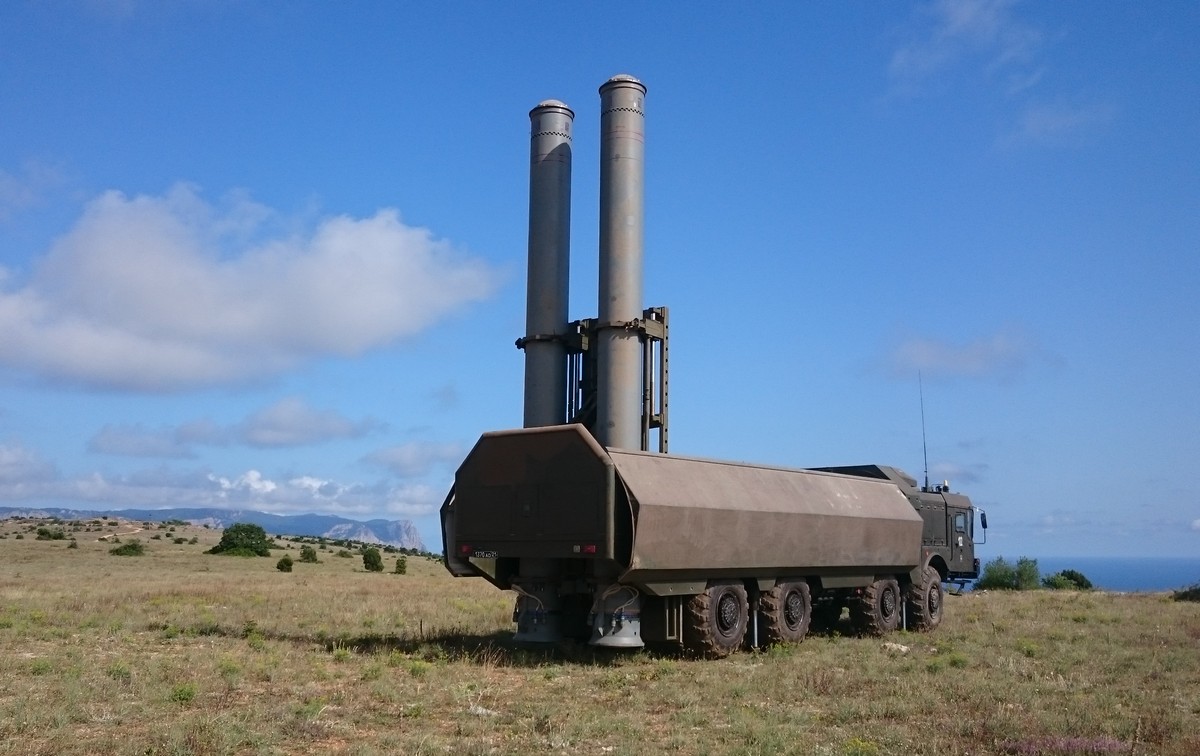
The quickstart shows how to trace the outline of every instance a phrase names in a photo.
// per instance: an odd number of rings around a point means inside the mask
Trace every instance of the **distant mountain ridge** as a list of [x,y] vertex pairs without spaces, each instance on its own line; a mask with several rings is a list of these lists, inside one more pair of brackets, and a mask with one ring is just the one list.
[[338,516],[312,514],[282,515],[246,510],[229,510],[212,508],[136,509],[92,511],[57,508],[28,508],[0,507],[0,517],[55,517],[66,520],[87,519],[102,516],[116,517],[131,520],[159,522],[169,520],[180,520],[222,529],[239,522],[261,525],[269,534],[324,537],[334,539],[345,539],[424,551],[425,547],[412,521],[375,519],[367,521],[358,521]]

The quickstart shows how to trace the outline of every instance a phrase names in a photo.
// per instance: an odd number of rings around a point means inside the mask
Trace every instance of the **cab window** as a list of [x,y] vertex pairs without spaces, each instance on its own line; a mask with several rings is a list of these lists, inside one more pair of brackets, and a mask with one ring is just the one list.
[[967,518],[965,513],[960,512],[955,514],[954,521],[954,525],[956,532],[965,533],[967,529]]

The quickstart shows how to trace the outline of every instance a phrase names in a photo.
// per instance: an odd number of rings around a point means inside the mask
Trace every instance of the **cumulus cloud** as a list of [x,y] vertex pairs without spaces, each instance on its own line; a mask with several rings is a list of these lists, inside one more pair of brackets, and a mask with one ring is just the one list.
[[455,444],[444,445],[420,443],[410,443],[379,450],[368,455],[363,461],[385,468],[401,478],[410,478],[424,476],[440,465],[458,464],[462,460],[464,453],[461,447]]
[[903,341],[893,348],[887,359],[890,372],[894,375],[908,379],[916,373],[931,377],[1012,380],[1026,369],[1036,351],[1036,347],[1029,338],[1016,331],[1003,331],[963,343],[953,343],[927,338],[911,338]]
[[378,422],[370,418],[353,421],[332,410],[317,410],[299,397],[287,397],[274,404],[256,411],[240,422],[229,425],[220,425],[208,419],[189,421],[177,426],[166,426],[152,429],[139,425],[106,425],[88,441],[88,450],[97,453],[138,457],[181,458],[195,457],[194,446],[226,446],[237,443],[260,448],[294,447],[318,444],[333,440],[360,437],[380,427]]
[[351,357],[412,335],[490,295],[497,282],[497,272],[480,259],[467,256],[425,230],[404,225],[395,210],[385,209],[368,218],[333,217],[302,233],[277,231],[277,214],[238,195],[228,196],[219,207],[208,203],[190,186],[178,185],[163,196],[128,196],[111,190],[89,202],[78,222],[38,261],[29,280],[20,285],[0,278],[0,363],[50,379],[97,387],[139,391],[164,391],[229,384],[277,374],[307,360],[328,356]]

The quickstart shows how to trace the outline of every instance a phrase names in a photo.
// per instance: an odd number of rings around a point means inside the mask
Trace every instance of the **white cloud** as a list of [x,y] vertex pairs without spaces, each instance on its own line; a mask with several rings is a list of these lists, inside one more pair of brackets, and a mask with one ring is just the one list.
[[115,477],[95,472],[73,478],[57,477],[53,469],[23,449],[0,446],[0,502],[19,502],[32,507],[100,508],[105,509],[210,507],[224,509],[249,509],[280,514],[320,513],[358,518],[403,518],[423,516],[435,512],[446,492],[427,485],[409,485],[342,483],[301,475],[279,481],[252,469],[236,475],[222,475],[201,471],[176,472],[163,467]]
[[366,420],[355,423],[332,411],[312,409],[301,398],[287,398],[248,417],[237,430],[240,439],[251,446],[266,447],[301,446],[338,438],[360,437],[378,425],[374,421]]
[[[10,173],[0,168],[0,222],[6,221],[19,212],[39,204],[47,192],[63,183],[63,177],[59,168],[33,160],[25,162],[18,173]],[[0,277],[0,285],[4,279]]]
[[190,448],[179,439],[177,432],[169,428],[149,429],[136,425],[106,425],[88,441],[87,447],[89,451],[97,453],[140,457],[185,458],[194,456]]
[[1030,339],[1018,332],[1002,331],[969,342],[955,344],[928,338],[916,338],[905,340],[894,348],[888,358],[889,368],[894,375],[910,378],[918,372],[928,377],[950,377],[961,378],[1011,380],[1025,370],[1036,350]]
[[0,293],[0,363],[50,379],[97,387],[142,391],[166,391],[234,383],[278,373],[304,361],[327,356],[351,357],[413,335],[491,294],[498,274],[482,260],[465,256],[427,230],[404,225],[394,210],[385,209],[364,220],[342,216],[323,220],[308,234],[270,232],[275,213],[238,195],[230,195],[219,208],[206,203],[192,187],[180,184],[161,197],[106,192],[89,203],[77,224],[38,261],[28,282],[17,287],[9,277]]
[[1050,534],[1064,530],[1073,530],[1087,523],[1078,519],[1074,514],[1068,512],[1058,511],[1053,513],[1044,515],[1039,518],[1037,524],[1038,532],[1042,534]]
[[57,475],[53,464],[43,459],[31,450],[17,444],[0,444],[0,486],[21,488],[29,484],[53,480]]
[[1191,529],[1194,531],[1200,532],[1200,518],[1192,521],[1191,525]]
[[151,430],[140,425],[106,425],[88,441],[88,450],[97,453],[137,457],[182,458],[195,457],[193,447],[198,445],[227,446],[235,442],[258,448],[307,446],[338,439],[359,437],[379,427],[379,423],[371,419],[353,421],[332,410],[316,410],[299,397],[289,397],[255,412],[239,423],[223,426],[206,419],[190,421],[174,427],[166,426]]
[[385,468],[398,476],[407,478],[424,476],[439,465],[448,464],[456,465],[462,460],[464,453],[461,447],[455,444],[444,444],[409,443],[376,451],[367,456],[364,461]]
[[221,491],[225,493],[236,491],[248,492],[260,495],[270,493],[277,488],[276,484],[269,480],[264,480],[261,474],[256,470],[250,470],[233,480],[224,477],[210,476],[211,480],[219,486]]
[[213,486],[207,491],[209,503],[201,505],[228,508],[243,508],[280,514],[313,512],[358,517],[414,517],[434,513],[444,495],[425,485],[394,486],[386,484],[341,483],[312,476],[302,475],[279,481],[264,477],[259,471],[250,470],[232,479],[213,475],[209,478]]
[[940,0],[920,8],[914,19],[909,40],[895,51],[890,62],[889,72],[898,90],[911,92],[919,89],[931,79],[944,74],[953,66],[966,62],[978,65],[984,73],[1009,72],[1010,88],[1019,81],[1018,90],[1036,83],[1034,72],[1023,71],[1035,58],[1042,39],[1041,32],[1016,18],[1012,11],[1015,3],[1010,0]]
[[1100,104],[1079,106],[1060,102],[1049,104],[1034,104],[1027,107],[1020,115],[1015,126],[1002,142],[1012,144],[1038,143],[1043,144],[1058,144],[1106,124],[1112,120],[1114,109],[1108,105]]

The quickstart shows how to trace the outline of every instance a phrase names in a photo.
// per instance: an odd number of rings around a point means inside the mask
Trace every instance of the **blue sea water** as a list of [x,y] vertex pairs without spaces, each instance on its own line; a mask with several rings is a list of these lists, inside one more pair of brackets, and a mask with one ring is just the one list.
[[1082,573],[1099,589],[1128,592],[1150,592],[1175,590],[1200,583],[1200,558],[1132,558],[1094,557],[1037,557],[1040,576],[1045,577],[1066,569],[1072,569]]

